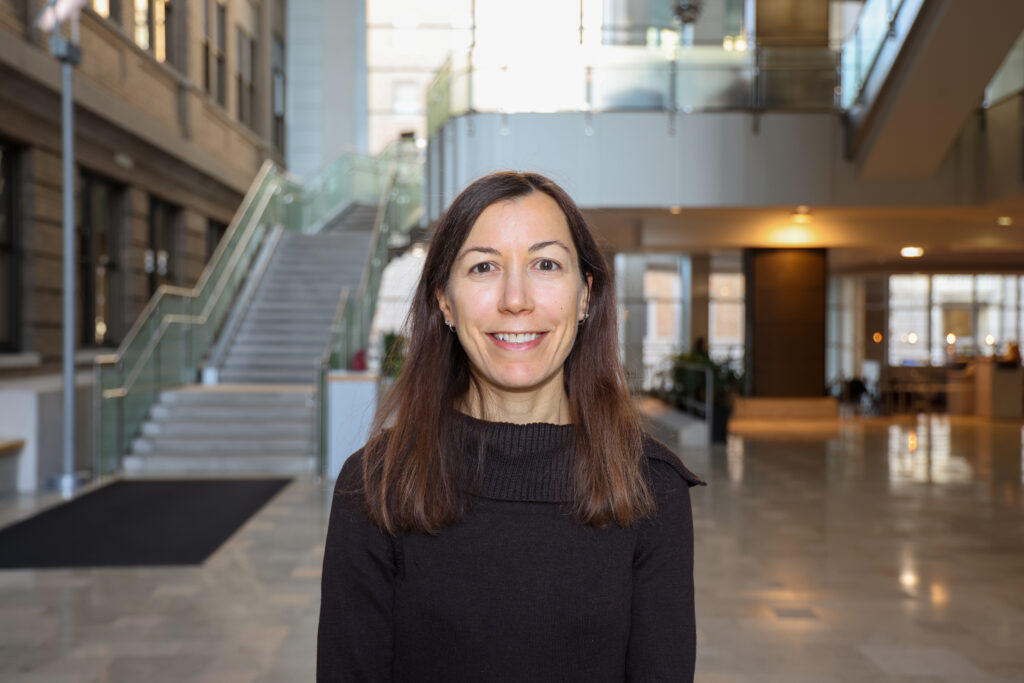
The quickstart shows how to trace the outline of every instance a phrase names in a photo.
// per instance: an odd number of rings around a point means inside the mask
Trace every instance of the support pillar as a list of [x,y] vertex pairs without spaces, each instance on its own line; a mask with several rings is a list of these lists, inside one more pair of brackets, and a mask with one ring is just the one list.
[[825,249],[749,249],[744,251],[744,270],[746,285],[746,389],[748,395],[760,397],[819,397],[825,395],[826,308],[827,280],[827,253]]

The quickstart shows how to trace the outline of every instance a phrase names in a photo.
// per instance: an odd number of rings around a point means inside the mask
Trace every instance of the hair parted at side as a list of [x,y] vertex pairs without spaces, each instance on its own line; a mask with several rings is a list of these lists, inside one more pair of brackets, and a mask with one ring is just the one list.
[[499,172],[477,179],[459,195],[439,220],[409,312],[409,343],[403,371],[378,409],[370,439],[363,451],[363,491],[368,515],[377,526],[388,533],[411,532],[435,533],[460,520],[470,504],[465,489],[465,463],[457,461],[456,405],[471,387],[471,364],[458,339],[446,328],[435,294],[447,286],[453,264],[479,215],[490,205],[542,191],[556,201],[565,216],[578,256],[582,278],[592,277],[587,320],[577,329],[577,338],[564,364],[564,380],[575,437],[574,516],[581,524],[626,526],[653,513],[655,504],[643,477],[642,430],[619,359],[613,281],[609,267],[577,205],[562,188],[544,176],[533,173]]

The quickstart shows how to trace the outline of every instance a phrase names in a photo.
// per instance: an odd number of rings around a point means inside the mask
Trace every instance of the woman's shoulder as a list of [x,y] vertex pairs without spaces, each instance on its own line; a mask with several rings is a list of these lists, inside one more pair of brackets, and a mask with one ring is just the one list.
[[653,485],[656,490],[663,489],[666,485],[670,487],[682,480],[690,487],[708,484],[687,468],[676,454],[664,444],[645,432],[643,446],[645,469],[649,484]]
[[363,467],[364,449],[362,448],[349,456],[343,463],[335,484],[335,493],[340,494],[344,493],[349,494],[361,493],[363,489],[364,476],[363,471]]

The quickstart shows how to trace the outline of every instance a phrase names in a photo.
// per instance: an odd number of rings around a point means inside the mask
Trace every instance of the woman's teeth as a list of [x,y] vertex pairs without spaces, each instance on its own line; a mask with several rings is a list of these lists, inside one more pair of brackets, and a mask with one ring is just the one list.
[[536,339],[541,335],[538,333],[522,333],[518,334],[496,333],[493,335],[498,339],[504,342],[518,344],[529,342]]

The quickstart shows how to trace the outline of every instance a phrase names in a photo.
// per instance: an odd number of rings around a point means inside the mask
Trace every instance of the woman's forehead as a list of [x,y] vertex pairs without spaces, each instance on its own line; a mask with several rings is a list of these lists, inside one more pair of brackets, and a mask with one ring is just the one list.
[[509,248],[529,247],[542,242],[559,242],[566,245],[575,253],[567,220],[561,208],[555,200],[543,192],[534,192],[525,196],[496,202],[485,209],[471,227],[460,253],[467,247],[482,246],[496,247],[500,243]]

